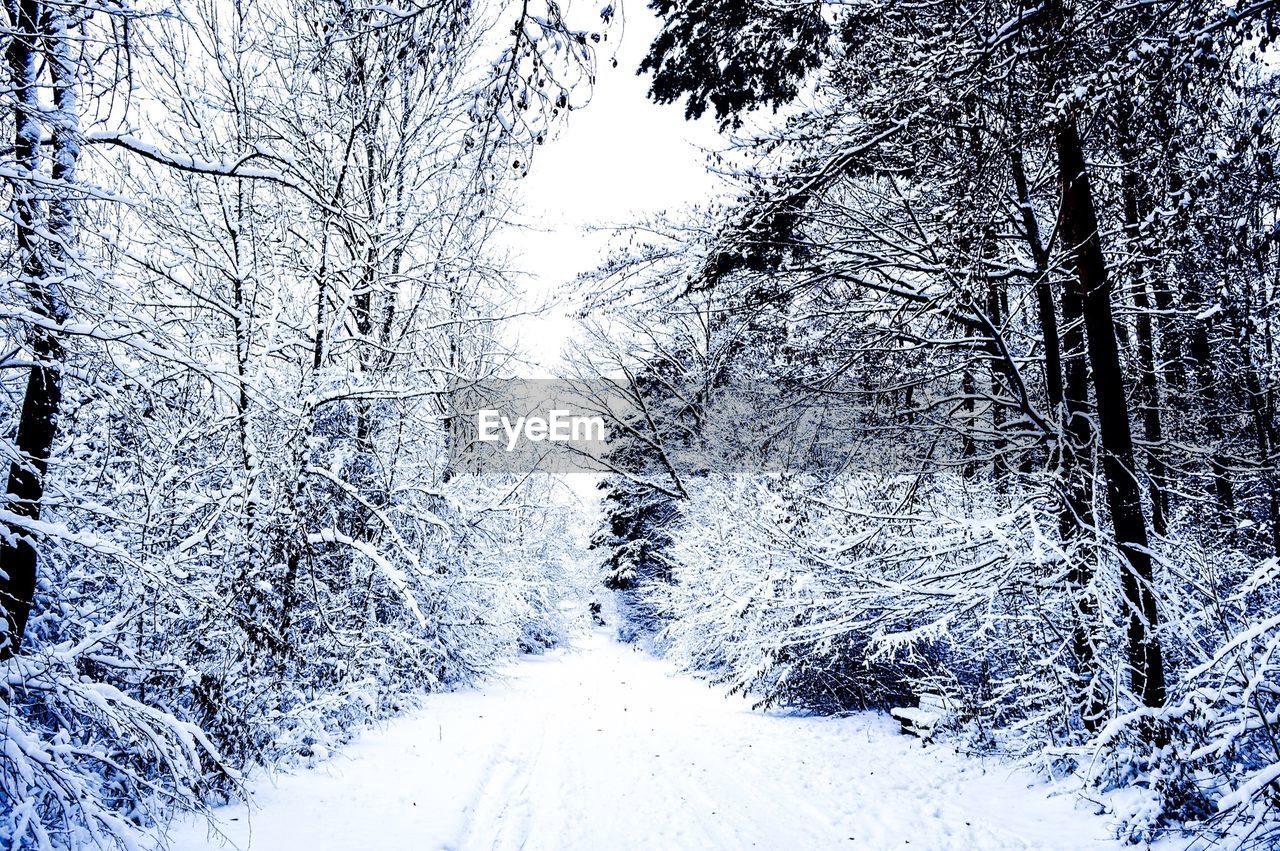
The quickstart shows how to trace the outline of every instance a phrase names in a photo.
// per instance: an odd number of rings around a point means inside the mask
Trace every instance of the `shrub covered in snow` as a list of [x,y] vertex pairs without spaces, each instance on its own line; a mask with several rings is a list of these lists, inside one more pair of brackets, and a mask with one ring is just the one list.
[[[1240,553],[1217,554],[1193,543],[1161,553],[1161,597],[1166,607],[1165,637],[1178,672],[1166,707],[1146,708],[1130,693],[1125,677],[1086,682],[1071,653],[1073,610],[1064,588],[1052,517],[1030,499],[1018,505],[993,494],[982,497],[959,475],[910,478],[858,474],[823,482],[812,477],[748,475],[699,479],[670,528],[671,579],[644,584],[644,594],[664,616],[658,642],[671,659],[760,699],[758,704],[800,706],[824,712],[909,705],[922,693],[942,694],[953,707],[941,734],[971,747],[1021,756],[1056,777],[1071,772],[1103,794],[1132,837],[1151,839],[1171,830],[1203,828],[1265,845],[1277,834],[1272,784],[1280,770],[1276,723],[1280,694],[1280,601],[1276,560],[1253,561]],[[1102,621],[1091,635],[1106,670],[1123,670],[1123,647],[1105,637],[1118,627]],[[1105,696],[1109,721],[1095,731],[1082,726],[1077,707],[1087,689]],[[1119,610],[1122,593],[1114,577],[1098,577],[1091,591],[1102,611]]]

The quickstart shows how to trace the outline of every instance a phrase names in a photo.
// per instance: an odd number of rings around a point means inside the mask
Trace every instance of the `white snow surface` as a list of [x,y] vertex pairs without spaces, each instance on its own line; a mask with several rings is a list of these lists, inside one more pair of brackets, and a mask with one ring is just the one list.
[[1090,813],[1070,794],[1053,795],[1029,773],[995,760],[979,760],[900,734],[897,722],[878,712],[838,718],[752,711],[749,701],[672,670],[669,664],[600,631],[564,650],[524,659],[484,688],[429,696],[420,709],[365,733],[343,753],[317,768],[254,783],[251,804],[220,808],[213,833],[204,820],[175,826],[168,837],[175,851],[236,847],[265,851],[477,849],[808,849],[965,849],[1119,849],[1104,819]]

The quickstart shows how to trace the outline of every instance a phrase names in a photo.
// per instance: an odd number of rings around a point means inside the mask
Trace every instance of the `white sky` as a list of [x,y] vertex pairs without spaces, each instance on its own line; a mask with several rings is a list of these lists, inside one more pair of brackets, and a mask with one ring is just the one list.
[[[681,105],[657,106],[646,98],[650,78],[635,73],[658,27],[658,21],[642,0],[625,2],[626,18],[600,46],[597,85],[588,107],[570,113],[559,134],[536,152],[529,175],[516,187],[525,229],[512,228],[507,238],[516,268],[527,276],[523,281],[530,305],[561,301],[540,315],[519,320],[517,346],[533,367],[524,371],[530,376],[555,374],[562,348],[574,330],[574,305],[568,296],[577,275],[596,266],[609,245],[610,235],[589,228],[625,225],[647,214],[676,210],[715,196],[721,184],[707,171],[704,151],[720,146],[712,121],[686,122]],[[618,66],[613,69],[609,61],[615,49]]]

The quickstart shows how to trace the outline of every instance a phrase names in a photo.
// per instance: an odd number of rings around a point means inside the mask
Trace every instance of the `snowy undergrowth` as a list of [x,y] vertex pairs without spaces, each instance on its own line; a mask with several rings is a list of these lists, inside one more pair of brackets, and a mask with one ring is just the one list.
[[[88,538],[65,530],[51,541],[65,557],[64,572],[45,588],[29,652],[6,662],[0,698],[4,749],[0,759],[1,834],[8,848],[128,847],[183,810],[236,799],[245,769],[317,764],[338,752],[358,729],[416,705],[426,693],[475,683],[516,656],[558,645],[586,623],[585,583],[569,508],[513,506],[521,531],[493,522],[492,501],[508,491],[472,488],[435,507],[461,535],[437,530],[411,551],[389,544],[352,563],[332,562],[326,571],[307,575],[292,604],[296,619],[282,635],[219,592],[218,573],[186,561],[181,584],[159,565],[116,559],[93,568],[103,554],[74,543]],[[367,587],[363,607],[345,611],[343,591],[354,577]],[[97,620],[113,600],[132,616]],[[145,613],[126,607],[129,597],[150,601]],[[135,627],[140,618],[156,630],[144,641]],[[94,605],[86,605],[91,576]],[[80,591],[54,593],[56,586]]]
[[[700,481],[671,530],[671,582],[648,581],[637,591],[665,617],[656,642],[672,661],[754,697],[760,706],[791,705],[827,712],[910,705],[921,692],[941,692],[957,708],[937,734],[967,751],[1016,758],[1053,778],[1070,778],[1115,814],[1119,832],[1142,841],[1187,831],[1265,846],[1276,834],[1272,781],[1280,770],[1274,725],[1280,684],[1275,655],[1280,639],[1275,560],[1258,563],[1188,545],[1160,554],[1165,645],[1176,649],[1169,703],[1161,711],[1140,708],[1121,677],[1085,682],[1072,661],[1068,625],[1073,619],[1051,515],[1035,497],[1017,501],[977,493],[957,476],[925,480],[864,475],[823,483],[811,478],[746,476]],[[1094,642],[1106,670],[1123,671],[1122,649],[1101,639],[1119,633],[1120,592],[1113,560],[1088,590],[1103,618]],[[1086,687],[1101,695],[1110,719],[1096,731],[1080,726],[1077,700]]]

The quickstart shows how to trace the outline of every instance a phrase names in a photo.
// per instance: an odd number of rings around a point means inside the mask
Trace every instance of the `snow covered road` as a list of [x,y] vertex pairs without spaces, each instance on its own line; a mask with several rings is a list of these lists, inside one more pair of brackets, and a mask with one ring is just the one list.
[[223,838],[211,837],[203,823],[182,826],[169,837],[178,851],[234,846],[262,851],[481,849],[817,849],[1082,849],[1123,847],[1108,839],[1105,821],[1075,807],[1069,795],[1051,798],[1027,776],[996,762],[983,764],[899,735],[895,721],[873,713],[838,719],[752,713],[747,702],[672,671],[664,662],[598,633],[575,648],[525,660],[484,689],[431,696],[422,709],[371,732],[322,767],[257,784],[253,810],[235,806],[218,811]]

